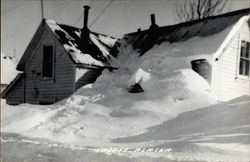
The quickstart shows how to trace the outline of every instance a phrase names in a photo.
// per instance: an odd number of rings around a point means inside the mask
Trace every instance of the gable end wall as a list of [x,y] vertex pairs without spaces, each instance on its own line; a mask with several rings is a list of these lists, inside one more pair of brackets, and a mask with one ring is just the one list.
[[[26,103],[38,104],[42,102],[45,103],[52,103],[63,99],[67,97],[73,93],[75,89],[75,66],[63,47],[56,37],[45,23],[45,31],[41,39],[35,48],[32,52],[33,52],[30,58],[27,62],[25,67],[26,79],[25,85],[26,89]],[[54,56],[54,79],[42,79],[42,72],[43,50],[43,45],[53,45]]]
[[238,74],[239,72],[239,62],[240,52],[241,40],[244,40],[249,41],[249,26],[246,22],[233,38],[224,50],[222,56],[218,61],[214,63],[212,71],[212,92],[216,98],[220,100],[225,101],[244,95],[249,95],[250,93],[250,86],[249,88],[250,82],[249,77],[242,77]]

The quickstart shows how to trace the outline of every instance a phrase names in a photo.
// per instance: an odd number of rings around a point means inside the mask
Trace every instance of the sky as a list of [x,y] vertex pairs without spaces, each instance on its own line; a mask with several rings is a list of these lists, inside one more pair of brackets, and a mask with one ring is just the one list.
[[[138,28],[145,29],[149,28],[150,24],[150,14],[155,13],[156,17],[156,23],[160,26],[164,26],[179,23],[174,18],[174,11],[176,3],[181,3],[185,0],[43,0],[44,17],[47,19],[51,19],[63,24],[70,25],[81,28],[83,23],[83,5],[90,5],[91,7],[89,14],[89,27],[91,31],[97,32],[120,38],[125,34],[136,31]],[[17,60],[21,57],[42,19],[41,8],[41,4],[40,0],[1,0],[1,52],[8,56],[16,56]],[[229,0],[228,6],[226,7],[227,11],[231,11],[249,7],[249,0]],[[92,24],[105,7],[107,5],[109,6],[105,11],[97,20],[94,24]]]

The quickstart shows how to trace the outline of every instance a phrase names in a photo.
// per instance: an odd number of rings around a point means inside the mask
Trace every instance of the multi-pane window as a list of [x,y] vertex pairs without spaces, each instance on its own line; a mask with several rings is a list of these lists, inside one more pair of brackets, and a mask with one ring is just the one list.
[[250,43],[246,41],[241,41],[241,45],[240,58],[239,70],[239,74],[245,76],[249,76],[249,72],[250,56],[249,58],[250,48],[249,50]]
[[43,46],[43,58],[42,73],[42,77],[45,78],[52,78],[53,76],[54,63],[54,59],[53,46]]

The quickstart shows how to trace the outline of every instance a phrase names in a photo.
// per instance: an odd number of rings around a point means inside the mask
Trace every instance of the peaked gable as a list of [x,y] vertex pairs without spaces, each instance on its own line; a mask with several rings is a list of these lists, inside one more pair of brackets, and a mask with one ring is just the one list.
[[[43,20],[40,24],[28,46],[25,51],[17,66],[17,70],[23,71],[25,67],[26,62],[27,62],[36,46],[42,37],[48,27],[53,33],[62,45],[65,50],[69,55],[73,62],[79,66],[87,66],[100,67],[105,66],[109,64],[109,60],[111,57],[110,52],[114,45],[117,39],[112,37],[107,36],[102,34],[91,32],[90,33],[88,38],[85,39],[88,41],[82,42],[81,39],[81,30],[77,28],[63,24],[59,24],[52,20]],[[83,46],[89,49],[88,53],[82,50]]]

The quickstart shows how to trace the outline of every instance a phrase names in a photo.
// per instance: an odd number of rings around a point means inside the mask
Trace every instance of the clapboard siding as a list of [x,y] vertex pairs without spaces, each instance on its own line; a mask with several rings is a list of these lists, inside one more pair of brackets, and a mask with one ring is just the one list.
[[19,104],[24,103],[24,80],[22,79],[10,93],[8,96],[7,104],[14,105],[15,105]]
[[249,77],[244,77],[244,78],[238,74],[240,51],[240,46],[241,40],[245,40],[249,41],[249,27],[247,23],[246,22],[243,26],[233,38],[228,45],[224,51],[221,57],[218,61],[214,63],[212,70],[212,92],[217,98],[217,99],[225,101],[244,95],[249,95],[250,93],[250,86],[249,88],[250,82]]
[[[45,103],[53,103],[57,101],[61,100],[67,97],[73,93],[75,88],[74,82],[75,76],[75,66],[63,47],[56,37],[45,23],[45,31],[40,41],[39,41],[25,67],[26,79],[25,85],[26,89],[26,100],[25,102],[34,104]],[[55,76],[51,79],[43,79],[42,76],[43,45],[53,45],[54,57],[54,70],[53,74]]]

